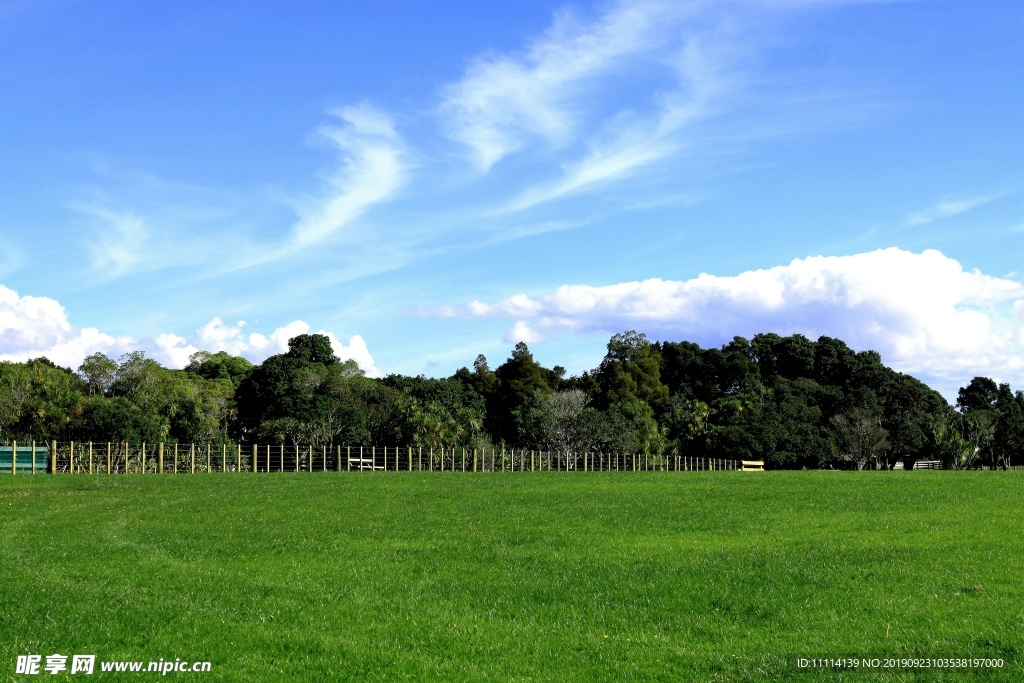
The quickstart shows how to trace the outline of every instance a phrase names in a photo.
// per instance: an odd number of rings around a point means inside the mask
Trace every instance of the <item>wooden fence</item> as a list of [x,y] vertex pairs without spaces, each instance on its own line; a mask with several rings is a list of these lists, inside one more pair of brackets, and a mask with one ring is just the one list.
[[301,446],[277,444],[183,444],[179,443],[135,444],[124,442],[51,442],[14,443],[1,449],[10,449],[11,458],[4,460],[0,454],[0,474],[49,473],[116,474],[234,472],[421,471],[454,472],[596,471],[705,471],[742,470],[739,460],[669,455],[505,449],[487,449],[319,445]]

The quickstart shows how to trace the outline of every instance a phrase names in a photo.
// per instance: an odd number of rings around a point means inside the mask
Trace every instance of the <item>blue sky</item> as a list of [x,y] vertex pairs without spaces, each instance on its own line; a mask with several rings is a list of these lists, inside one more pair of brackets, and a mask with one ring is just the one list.
[[445,375],[484,352],[495,365],[523,338],[542,362],[579,372],[598,364],[610,333],[634,327],[652,337],[715,344],[760,331],[841,336],[857,348],[878,348],[886,361],[950,393],[976,373],[1024,384],[1024,21],[1019,2],[754,2],[466,3],[384,2],[106,3],[70,0],[0,0],[0,359],[45,355],[73,366],[87,353],[142,348],[167,364],[180,366],[195,349],[225,349],[260,360],[298,331],[330,331],[340,354],[354,357],[371,372]]

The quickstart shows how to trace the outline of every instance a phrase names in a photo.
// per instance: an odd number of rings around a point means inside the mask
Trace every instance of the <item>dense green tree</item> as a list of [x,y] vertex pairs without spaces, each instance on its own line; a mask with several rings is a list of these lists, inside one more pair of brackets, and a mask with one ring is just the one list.
[[191,355],[190,362],[184,370],[209,380],[227,380],[236,389],[245,378],[250,374],[254,366],[247,359],[237,356],[233,356],[223,351],[212,353],[201,351]]
[[627,401],[620,401],[613,404],[606,410],[599,413],[590,413],[594,419],[594,428],[593,445],[587,449],[610,453],[635,453],[660,454],[666,450],[668,443],[654,416],[653,410],[645,402]]
[[359,391],[362,375],[355,363],[340,363],[331,350],[329,339],[323,335],[301,335],[290,341],[288,353],[272,356],[256,367],[241,382],[236,393],[239,418],[235,437],[245,440],[273,437],[277,440],[304,441],[318,445],[334,442],[340,443],[355,435],[373,436],[367,430],[365,411],[361,410],[355,399],[363,394]]
[[957,406],[964,413],[974,410],[994,410],[999,396],[999,388],[993,379],[983,377],[974,377],[969,384],[958,391]]
[[596,374],[601,391],[601,406],[606,407],[622,401],[646,404],[656,410],[662,409],[669,396],[669,389],[661,381],[661,363],[659,346],[650,343],[645,335],[632,330],[613,336],[608,343],[607,352]]
[[894,466],[896,462],[903,462],[905,467],[912,467],[915,460],[928,459],[932,441],[931,416],[940,414],[948,408],[945,400],[936,392],[912,377],[891,371],[889,377],[880,395],[884,407],[882,425],[888,435],[889,448],[888,458]]
[[93,396],[84,401],[81,413],[72,421],[69,432],[77,442],[108,442],[155,443],[166,439],[170,430],[169,422],[164,416],[145,412],[125,398],[120,396],[107,399],[100,396]]
[[105,395],[109,390],[116,376],[118,364],[103,353],[94,353],[84,359],[78,370],[88,385],[90,396]]
[[856,357],[854,353],[843,341],[825,336],[821,336],[815,344],[814,379],[820,384],[845,388],[852,382],[856,364]]
[[660,376],[672,396],[681,396],[686,399],[695,399],[708,403],[718,395],[718,367],[709,351],[692,342],[665,342],[659,346],[661,362]]
[[995,407],[998,416],[993,441],[992,452],[994,465],[1004,468],[1024,462],[1024,391],[1012,392],[1009,385],[1004,383],[998,386]]
[[537,395],[551,393],[554,374],[537,363],[525,343],[519,342],[514,348],[509,359],[495,370],[495,376],[498,381],[497,391],[489,397],[486,408],[485,425],[497,442],[516,446],[523,445],[523,428],[529,406]]
[[301,334],[289,340],[289,349],[285,357],[301,360],[308,363],[321,364],[325,366],[340,362],[334,354],[330,340],[327,336],[319,334]]

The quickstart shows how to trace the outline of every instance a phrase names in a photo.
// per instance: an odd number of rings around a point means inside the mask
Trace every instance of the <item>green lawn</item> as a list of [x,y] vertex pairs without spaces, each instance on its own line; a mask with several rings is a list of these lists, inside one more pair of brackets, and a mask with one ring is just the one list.
[[[97,661],[181,659],[212,661],[210,674],[169,673],[169,679],[251,681],[676,681],[839,680],[839,674],[797,674],[787,662],[789,655],[852,655],[997,656],[1008,662],[999,675],[919,673],[843,674],[843,680],[1024,680],[1024,476],[1018,472],[518,473],[512,474],[342,473],[4,477],[0,486],[0,680],[58,680],[14,674],[17,654],[96,654]],[[151,680],[156,674],[100,673],[101,680]]]

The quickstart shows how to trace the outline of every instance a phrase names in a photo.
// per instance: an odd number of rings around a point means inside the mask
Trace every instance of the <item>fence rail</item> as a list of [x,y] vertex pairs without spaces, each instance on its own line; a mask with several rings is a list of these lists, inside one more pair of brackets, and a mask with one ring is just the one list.
[[16,443],[0,447],[0,474],[50,473],[109,474],[172,474],[218,472],[250,472],[405,471],[472,472],[578,471],[718,471],[743,469],[738,460],[669,455],[591,452],[572,452],[537,450],[359,446],[342,445],[301,446],[277,444],[230,445],[226,444],[94,442],[50,442]]

